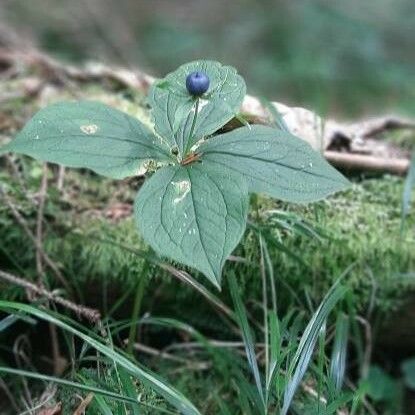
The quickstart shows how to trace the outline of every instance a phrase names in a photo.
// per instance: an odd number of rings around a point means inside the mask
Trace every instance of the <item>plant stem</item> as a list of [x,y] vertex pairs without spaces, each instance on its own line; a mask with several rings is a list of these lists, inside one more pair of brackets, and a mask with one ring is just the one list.
[[[195,127],[197,119],[199,107],[199,98],[197,98],[196,101],[195,110],[193,119],[189,136],[188,137],[188,138],[187,147],[191,141],[191,140],[193,137]],[[184,156],[190,150],[188,149],[190,148],[186,147]]]
[[127,349],[127,354],[132,354],[134,349],[134,344],[137,339],[137,325],[144,291],[147,281],[145,274],[148,269],[148,263],[149,262],[145,261],[141,275],[137,285],[132,314],[131,319],[132,323],[130,327],[128,342]]

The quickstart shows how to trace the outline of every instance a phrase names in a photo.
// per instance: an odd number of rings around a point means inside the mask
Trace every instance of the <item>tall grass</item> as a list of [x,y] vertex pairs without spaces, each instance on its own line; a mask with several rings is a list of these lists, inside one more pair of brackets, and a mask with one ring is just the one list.
[[[72,334],[79,338],[98,352],[107,357],[117,365],[126,370],[130,375],[134,377],[145,385],[153,389],[181,413],[185,415],[199,415],[200,413],[192,403],[182,394],[173,387],[149,370],[139,365],[134,363],[123,354],[104,344],[104,339],[98,339],[93,335],[84,333],[70,325],[57,315],[51,313],[29,305],[19,303],[4,301],[0,301],[0,309],[7,312],[21,312],[53,324],[67,332]],[[4,368],[0,368],[0,371],[11,373],[11,369]],[[124,401],[130,401],[127,397]]]

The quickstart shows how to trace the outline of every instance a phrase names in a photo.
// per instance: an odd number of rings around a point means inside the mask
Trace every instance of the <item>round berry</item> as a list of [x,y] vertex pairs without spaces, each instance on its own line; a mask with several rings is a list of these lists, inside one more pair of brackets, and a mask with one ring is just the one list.
[[191,95],[198,96],[202,95],[208,90],[210,82],[209,78],[204,72],[196,71],[189,74],[186,78],[186,87],[188,91]]

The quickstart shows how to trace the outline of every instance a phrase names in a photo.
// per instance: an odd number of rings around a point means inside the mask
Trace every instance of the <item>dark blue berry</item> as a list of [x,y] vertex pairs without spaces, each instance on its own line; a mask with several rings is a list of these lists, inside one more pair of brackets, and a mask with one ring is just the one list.
[[191,95],[198,96],[202,95],[208,90],[210,82],[209,77],[203,72],[199,71],[195,71],[190,74],[186,77],[186,87],[188,91]]

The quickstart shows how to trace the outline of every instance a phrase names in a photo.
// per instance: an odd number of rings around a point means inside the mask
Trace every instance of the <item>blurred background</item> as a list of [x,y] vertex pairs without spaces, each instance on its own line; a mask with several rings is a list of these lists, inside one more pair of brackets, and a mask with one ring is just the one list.
[[45,50],[61,60],[80,62],[87,60],[98,60],[123,66],[137,67],[157,76],[162,76],[182,63],[199,58],[211,58],[236,67],[246,79],[250,93],[293,105],[311,108],[323,114],[350,117],[384,113],[394,111],[413,116],[415,109],[415,50],[414,46],[415,0],[338,1],[328,0],[243,0],[228,2],[221,0],[70,0],[36,0],[0,0],[0,24],[3,31]]

